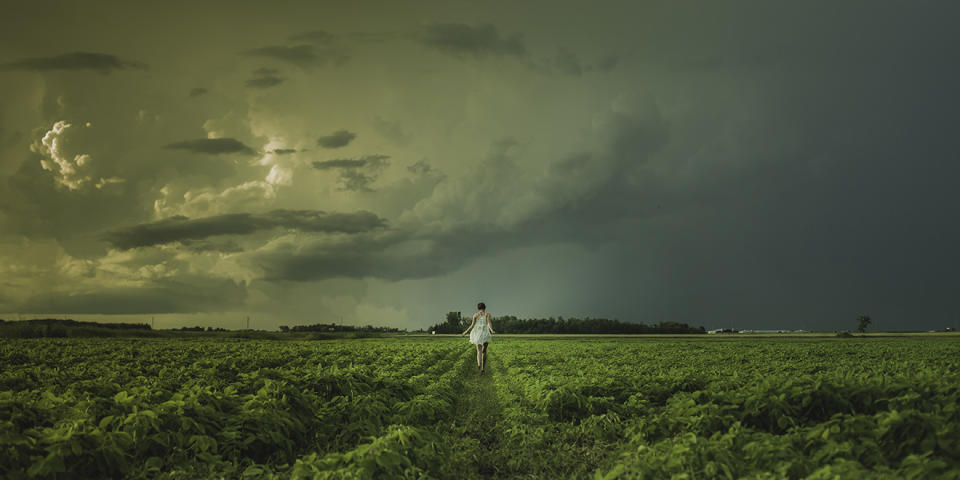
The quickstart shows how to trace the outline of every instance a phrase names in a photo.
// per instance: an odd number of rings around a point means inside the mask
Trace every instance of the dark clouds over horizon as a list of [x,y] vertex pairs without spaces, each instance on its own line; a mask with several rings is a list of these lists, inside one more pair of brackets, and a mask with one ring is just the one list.
[[121,59],[114,55],[110,54],[90,52],[71,52],[52,56],[23,58],[0,64],[0,69],[11,70],[31,70],[38,71],[61,70],[91,70],[104,74],[108,74],[115,70],[134,69],[145,69],[146,65],[138,62]]
[[[940,328],[960,322],[951,302],[958,288],[960,193],[951,185],[960,172],[953,136],[960,69],[950,57],[959,36],[951,21],[960,10],[954,3],[844,2],[693,4],[659,2],[604,2],[586,12],[575,2],[504,3],[418,2],[419,9],[384,3],[377,16],[345,4],[336,8],[304,2],[277,9],[252,3],[154,6],[141,13],[119,1],[44,17],[37,6],[22,6],[0,21],[0,268],[0,311],[110,317],[163,314],[170,325],[226,325],[249,312],[272,327],[302,319],[421,328],[484,300],[494,315],[607,317],[646,322],[677,321],[710,327],[849,329],[862,313],[887,330]],[[105,22],[105,9],[126,22]]]
[[293,211],[280,209],[257,215],[246,213],[225,214],[196,219],[190,219],[184,216],[175,216],[154,222],[127,227],[111,231],[104,235],[104,239],[115,247],[122,250],[191,240],[204,239],[212,236],[229,235],[244,235],[267,229],[282,228],[311,232],[329,232],[356,233],[368,231],[385,225],[384,221],[371,212],[341,213],[330,213],[319,211]]

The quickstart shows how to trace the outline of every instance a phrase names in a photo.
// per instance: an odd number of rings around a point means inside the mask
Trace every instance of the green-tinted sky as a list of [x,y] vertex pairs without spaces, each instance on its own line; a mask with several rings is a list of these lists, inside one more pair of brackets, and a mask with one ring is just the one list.
[[494,315],[609,317],[648,323],[676,321],[711,327],[833,329],[854,327],[857,314],[870,314],[880,329],[925,329],[957,324],[960,256],[957,125],[957,2],[827,1],[783,2],[598,2],[445,0],[433,2],[5,2],[0,17],[0,313],[5,319],[21,314],[124,321],[157,320],[157,327],[203,324],[238,328],[248,314],[257,328],[330,321],[418,328],[438,322],[450,309],[471,312],[483,300]]

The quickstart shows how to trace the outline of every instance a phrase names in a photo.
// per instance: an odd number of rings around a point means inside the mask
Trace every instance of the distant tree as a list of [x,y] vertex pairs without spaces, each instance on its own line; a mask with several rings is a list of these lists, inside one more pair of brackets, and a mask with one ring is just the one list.
[[858,320],[858,331],[863,334],[872,321],[870,317],[866,315],[860,315],[857,320]]
[[279,328],[281,332],[289,332],[290,329],[289,326],[284,325],[280,325]]
[[449,333],[457,333],[462,328],[466,328],[461,324],[463,323],[462,318],[461,312],[457,311],[456,313],[452,311],[447,313],[446,318],[446,322],[448,326]]

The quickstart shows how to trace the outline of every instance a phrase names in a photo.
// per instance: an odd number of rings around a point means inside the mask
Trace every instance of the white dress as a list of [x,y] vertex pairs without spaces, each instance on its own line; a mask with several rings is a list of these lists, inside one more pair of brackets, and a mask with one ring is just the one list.
[[470,333],[470,343],[477,344],[490,343],[492,338],[489,330],[489,326],[487,322],[486,314],[477,316],[474,327]]

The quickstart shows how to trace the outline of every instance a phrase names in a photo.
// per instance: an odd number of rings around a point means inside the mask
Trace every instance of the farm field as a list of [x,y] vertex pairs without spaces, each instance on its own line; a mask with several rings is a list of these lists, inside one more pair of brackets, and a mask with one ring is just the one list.
[[0,478],[557,478],[960,478],[960,338],[947,336],[846,338],[814,337],[516,337],[496,335],[490,347],[486,374],[477,374],[474,349],[461,337],[401,337],[320,341],[274,341],[230,339],[56,339],[0,340]]

